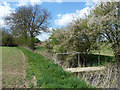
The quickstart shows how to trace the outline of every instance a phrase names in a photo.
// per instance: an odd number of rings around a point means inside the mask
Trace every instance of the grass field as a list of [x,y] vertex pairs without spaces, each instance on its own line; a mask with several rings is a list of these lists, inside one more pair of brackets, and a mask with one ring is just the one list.
[[101,47],[98,47],[98,50],[91,50],[94,52],[98,52],[99,51],[101,55],[110,56],[114,56],[114,54],[112,48],[110,47],[111,46],[105,43],[103,43],[99,46]]
[[25,82],[24,79],[24,72],[25,68],[23,66],[23,59],[24,59],[22,55],[17,48],[13,47],[2,47],[2,87],[5,88],[21,87],[24,87]]
[[[28,50],[23,48],[19,48],[21,47],[18,48],[24,53],[27,58],[28,66],[26,67],[29,67],[26,72],[27,74],[27,78],[30,79],[28,80],[33,79],[31,78],[35,76],[37,80],[37,87],[46,88],[88,88],[92,87],[92,86],[88,84],[84,81],[81,79],[74,76],[70,73],[69,72],[65,72],[62,68],[63,67],[58,66],[58,65],[53,63],[50,59],[47,59],[39,54]],[[31,82],[31,86],[33,85]]]

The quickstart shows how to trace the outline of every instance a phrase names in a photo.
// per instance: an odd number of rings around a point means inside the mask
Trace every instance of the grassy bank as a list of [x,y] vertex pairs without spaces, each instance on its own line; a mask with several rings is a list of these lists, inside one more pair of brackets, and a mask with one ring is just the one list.
[[25,54],[28,64],[28,66],[26,66],[30,68],[27,68],[27,76],[28,79],[32,79],[33,75],[34,77],[34,74],[37,80],[37,87],[46,88],[89,88],[93,86],[87,84],[85,84],[87,83],[79,78],[75,77],[71,74],[67,72],[66,72],[59,66],[53,63],[51,60],[47,59],[39,54],[36,53],[23,48],[19,48],[21,47],[17,48],[19,49]]

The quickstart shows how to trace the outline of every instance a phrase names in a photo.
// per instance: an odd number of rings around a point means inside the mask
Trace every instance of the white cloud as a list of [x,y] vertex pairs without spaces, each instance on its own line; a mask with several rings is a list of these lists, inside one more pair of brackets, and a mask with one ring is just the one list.
[[81,18],[85,17],[85,13],[87,16],[89,13],[90,8],[89,7],[85,7],[87,8],[83,8],[82,10],[76,10],[76,12],[74,13],[67,13],[62,15],[60,14],[56,15],[59,17],[57,18],[59,19],[55,20],[55,24],[61,26],[63,26],[69,24],[71,22],[73,22],[71,21],[77,18]]
[[13,9],[12,9],[8,3],[4,2],[0,4],[0,17],[6,16],[6,15],[10,14]]
[[41,34],[37,36],[38,39],[42,41],[44,41],[49,38],[52,33],[53,29],[53,27],[49,27],[48,30],[50,32],[47,33],[43,31],[41,31]]
[[31,5],[40,4],[42,3],[41,0],[30,0]]
[[94,2],[86,2],[86,4],[84,5],[89,6],[93,6],[94,4]]
[[0,3],[0,25],[4,25],[4,22],[3,17],[4,17],[10,14],[12,10],[13,12],[14,8],[13,10],[7,2],[2,2],[4,3]]
[[51,27],[50,26],[49,31],[53,31],[53,27]]
[[31,4],[33,6],[37,4],[41,4],[43,2],[40,0],[26,0],[22,1],[24,0],[19,0],[18,3],[19,3],[18,6],[23,6],[29,4]]
[[63,14],[58,14],[57,16],[59,19],[62,15]]
[[53,32],[53,27],[48,27],[50,28],[47,28],[49,32],[45,33],[47,32],[41,31],[41,34],[36,37],[37,38],[42,41],[44,41],[50,37],[52,30]]
[[20,6],[27,5],[27,4],[29,1],[30,0],[26,0],[22,1],[24,0],[19,0],[18,3],[19,3],[18,6]]
[[68,13],[63,15],[62,16],[61,18],[57,17],[60,19],[55,20],[55,24],[62,26],[62,25],[66,25],[70,22],[72,21],[74,14],[75,13],[70,13],[69,15]]
[[33,6],[37,4],[41,4],[43,2],[62,2],[62,0],[26,0],[22,1],[24,0],[19,0],[18,3],[19,3],[18,6],[21,6],[29,4],[33,5]]
[[45,33],[43,32],[42,34],[37,36],[38,39],[42,41],[44,41],[50,37],[51,36],[47,33]]
[[63,2],[63,0],[43,0],[43,2]]

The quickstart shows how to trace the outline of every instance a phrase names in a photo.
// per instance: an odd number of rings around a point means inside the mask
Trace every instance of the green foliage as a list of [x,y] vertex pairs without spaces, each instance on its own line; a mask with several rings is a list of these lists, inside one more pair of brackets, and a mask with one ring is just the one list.
[[[50,18],[50,14],[47,10],[43,8],[43,9],[38,5],[33,6],[29,5],[30,6],[21,6],[15,9],[15,12],[11,12],[9,16],[5,16],[5,18],[4,18],[7,25],[9,25],[9,26],[11,30],[11,32],[14,37],[23,39],[24,40],[19,40],[21,45],[22,42],[23,44],[28,46],[29,48],[33,50],[35,49],[35,45],[34,44],[35,42],[39,42],[39,41],[37,38],[35,41],[35,37],[41,33],[41,31],[42,31],[46,32],[48,27],[48,23],[49,25],[48,21]],[[27,39],[28,41],[28,37],[30,37],[30,42],[27,42],[28,43],[30,44],[26,44]]]
[[17,45],[15,41],[15,39],[7,30],[3,30],[1,31],[2,33],[2,44],[5,46],[16,46]]
[[[100,48],[100,42],[103,41],[108,41],[111,46],[112,47],[110,47],[118,57],[117,52],[119,52],[120,48],[120,37],[119,39],[120,31],[120,11],[120,2],[109,2],[105,3],[101,3],[97,5],[96,6],[94,9],[92,9],[89,15],[82,19],[79,19],[75,20],[65,27],[60,29],[55,30],[47,42],[45,46],[48,52],[53,54],[57,53],[74,52],[89,52],[90,50],[94,50],[98,49],[99,46]],[[73,66],[76,66],[76,61],[75,59],[76,55],[72,55],[66,56],[61,55],[61,58],[59,55],[59,60],[64,60],[63,62],[69,63],[73,63],[72,67]],[[90,59],[86,56],[82,61],[88,62],[86,61]]]
[[40,43],[41,41],[37,38],[35,38],[35,43]]
[[[31,66],[32,72],[36,77],[37,81],[37,85],[38,87],[47,88],[91,88],[89,87],[93,88],[91,87],[93,86],[86,84],[86,82],[80,79],[73,76],[69,73],[64,71],[61,67],[56,64],[55,64],[50,60],[47,59],[39,54],[35,53],[23,48],[18,48],[23,51],[23,52],[27,58],[27,61],[30,66]],[[30,72],[26,74],[31,74]]]
[[119,49],[120,45],[120,37],[119,39],[120,31],[120,9],[119,5],[120,7],[120,2],[108,2],[106,3],[101,3],[94,8],[91,12],[91,17],[89,18],[91,18],[88,23],[90,27],[91,31],[92,34],[96,34],[99,33],[99,37],[102,37],[102,40],[110,42],[108,43],[111,44],[111,47],[113,50],[115,54],[118,50],[119,52],[120,47]]
[[103,42],[99,43],[99,48],[96,50],[91,50],[91,52],[94,52],[99,51],[100,53],[100,55],[113,56],[114,56],[114,54],[113,49],[112,49],[110,44],[107,43],[109,42]]
[[[58,53],[75,52],[88,52],[92,49],[96,49],[98,46],[97,41],[96,43],[97,38],[96,35],[93,35],[89,34],[89,30],[88,32],[89,26],[88,27],[87,23],[89,19],[87,18],[83,19],[78,19],[72,22],[71,24],[64,28],[58,29],[55,31],[53,33],[50,37],[48,41],[46,41],[46,43],[45,47],[48,52],[49,53],[53,54]],[[65,60],[62,62],[68,63],[68,68],[71,64],[71,66],[75,67],[77,66],[77,62],[76,55],[66,55],[68,56],[59,55],[59,60]],[[87,61],[87,57],[85,57],[86,59]],[[81,60],[83,60],[82,58]]]

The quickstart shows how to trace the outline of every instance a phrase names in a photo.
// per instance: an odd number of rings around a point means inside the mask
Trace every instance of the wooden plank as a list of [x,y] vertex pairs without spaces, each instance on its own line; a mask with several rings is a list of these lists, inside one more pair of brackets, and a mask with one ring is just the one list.
[[88,72],[93,71],[104,70],[106,68],[103,66],[101,67],[83,67],[79,68],[81,67],[75,68],[64,68],[64,70],[72,73],[81,72]]

